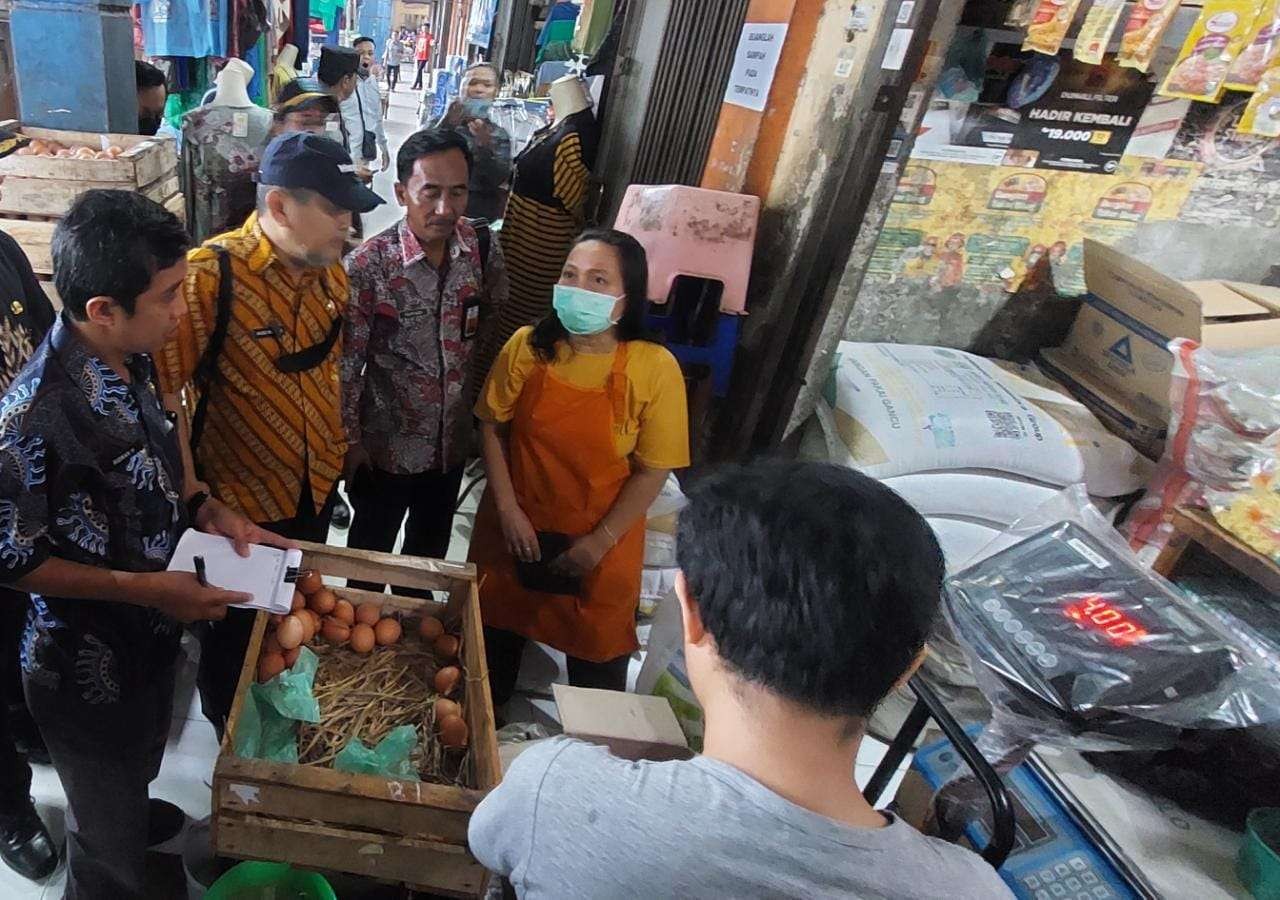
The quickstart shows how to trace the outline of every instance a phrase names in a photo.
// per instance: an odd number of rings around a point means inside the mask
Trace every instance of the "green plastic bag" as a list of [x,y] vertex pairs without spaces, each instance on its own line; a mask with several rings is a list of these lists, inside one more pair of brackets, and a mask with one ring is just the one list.
[[320,719],[319,705],[313,694],[313,686],[319,660],[313,652],[304,646],[295,665],[264,684],[253,684],[245,698],[235,735],[234,748],[238,756],[293,764],[298,761],[297,722],[319,723]]
[[415,726],[405,725],[392,730],[376,747],[371,749],[358,739],[353,738],[335,758],[333,768],[339,771],[355,774],[367,774],[408,781],[420,781],[419,777],[410,760],[410,755],[417,743],[418,738]]

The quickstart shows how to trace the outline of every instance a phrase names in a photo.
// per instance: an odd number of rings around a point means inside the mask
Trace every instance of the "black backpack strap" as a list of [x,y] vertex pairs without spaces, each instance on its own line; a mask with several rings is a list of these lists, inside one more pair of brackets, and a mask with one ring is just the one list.
[[193,382],[200,395],[192,419],[190,438],[191,449],[194,454],[203,432],[212,385],[217,380],[218,360],[226,338],[230,322],[233,293],[233,284],[230,254],[224,247],[213,246],[218,261],[219,281],[215,311],[215,322],[208,344],[194,373]]
[[321,364],[329,355],[342,331],[344,322],[343,318],[340,314],[334,320],[324,340],[315,345],[281,357],[274,362],[277,370],[285,374],[294,374],[309,370]]

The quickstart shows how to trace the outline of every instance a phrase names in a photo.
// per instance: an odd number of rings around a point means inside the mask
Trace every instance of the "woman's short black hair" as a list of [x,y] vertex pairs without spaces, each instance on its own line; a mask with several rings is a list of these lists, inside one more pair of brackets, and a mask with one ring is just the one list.
[[465,156],[469,172],[473,166],[473,155],[467,140],[457,131],[447,128],[427,128],[414,133],[403,143],[397,154],[397,176],[400,184],[406,184],[412,173],[414,165],[418,159],[457,149]]
[[[587,242],[599,242],[613,247],[619,259],[626,303],[623,314],[616,327],[618,341],[655,340],[644,324],[648,303],[648,266],[646,250],[632,235],[613,229],[588,229],[576,238],[571,248]],[[536,324],[531,339],[531,345],[536,356],[547,362],[555,361],[557,343],[567,340],[569,335],[554,310]]]
[[172,266],[182,259],[190,245],[189,235],[177,217],[159,204],[136,192],[94,189],[82,194],[55,228],[51,246],[55,272],[55,285],[64,306],[75,319],[85,320],[87,302],[94,297],[111,297],[129,316],[135,312],[137,298],[147,291],[156,273]]
[[931,632],[940,602],[945,563],[937,541],[925,519],[888,487],[851,469],[824,463],[763,461],[721,468],[694,484],[679,519],[677,554],[693,600],[722,660],[739,676],[805,708],[832,717],[865,720],[909,668]]

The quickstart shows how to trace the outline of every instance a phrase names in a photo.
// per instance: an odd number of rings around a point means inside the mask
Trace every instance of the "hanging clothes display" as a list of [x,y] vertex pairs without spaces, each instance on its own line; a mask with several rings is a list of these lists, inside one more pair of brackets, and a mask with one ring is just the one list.
[[508,301],[499,312],[498,324],[478,363],[477,371],[488,371],[497,353],[518,328],[538,322],[551,310],[553,285],[557,282],[572,243],[583,227],[587,190],[598,147],[600,126],[589,108],[569,116],[538,133],[516,160],[511,193],[500,235],[510,283]]
[[258,106],[240,107],[211,105],[192,110],[183,117],[183,153],[181,159],[183,189],[186,199],[188,227],[197,243],[240,226],[254,208],[256,199],[255,175],[273,123],[272,113]]
[[242,58],[252,51],[267,26],[268,12],[264,0],[228,0],[230,8],[230,21],[228,31],[228,56]]
[[593,56],[604,42],[614,18],[615,10],[614,0],[583,0],[582,10],[578,18],[572,44],[573,50],[577,55]]
[[571,43],[573,38],[581,8],[577,3],[561,1],[551,8],[537,42],[539,53],[536,63],[544,61],[543,53],[547,45],[559,42]]
[[211,56],[226,57],[228,49],[228,17],[227,0],[148,0],[140,4],[142,12],[141,20],[146,54],[155,57],[188,57],[197,59]]

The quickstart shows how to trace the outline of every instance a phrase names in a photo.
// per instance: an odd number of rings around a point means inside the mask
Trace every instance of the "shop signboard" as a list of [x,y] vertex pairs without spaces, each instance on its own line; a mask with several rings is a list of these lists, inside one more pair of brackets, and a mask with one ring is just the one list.
[[914,155],[924,158],[1112,175],[1117,169],[1153,91],[1154,85],[1143,74],[1108,62],[1096,66],[1077,62],[1066,52],[1056,57],[1026,53],[1011,45],[998,44],[988,58],[986,78],[978,102],[937,107],[926,121],[930,131]]

